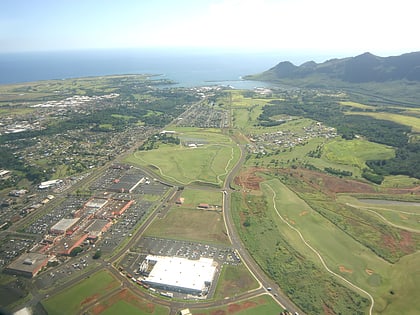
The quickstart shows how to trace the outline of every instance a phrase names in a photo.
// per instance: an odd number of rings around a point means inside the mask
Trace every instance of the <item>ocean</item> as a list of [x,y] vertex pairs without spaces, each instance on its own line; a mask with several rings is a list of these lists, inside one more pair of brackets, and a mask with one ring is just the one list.
[[120,74],[159,74],[163,78],[170,79],[177,82],[177,86],[186,87],[212,85],[219,84],[232,86],[236,88],[242,88],[265,87],[268,83],[241,80],[242,76],[262,72],[274,66],[281,61],[288,60],[286,56],[276,53],[221,52],[217,51],[169,50],[145,49],[66,51],[44,52],[0,53],[0,84],[5,84],[36,81],[41,80],[74,78],[81,77]]

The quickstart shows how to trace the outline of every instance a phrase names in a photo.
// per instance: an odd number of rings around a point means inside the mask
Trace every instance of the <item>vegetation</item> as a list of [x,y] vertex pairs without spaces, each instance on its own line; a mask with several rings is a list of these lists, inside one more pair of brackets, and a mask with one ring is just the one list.
[[223,220],[223,214],[218,211],[211,211],[199,209],[189,209],[172,207],[162,220],[155,221],[147,230],[146,234],[150,236],[179,239],[184,240],[197,241],[227,245],[229,242]]
[[[239,150],[228,137],[216,131],[208,132],[199,131],[196,129],[175,129],[180,133],[179,138],[183,145],[173,144],[174,143],[164,144],[160,141],[159,150],[137,151],[131,156],[127,158],[128,162],[147,167],[156,172],[162,177],[169,181],[184,185],[194,183],[198,183],[209,184],[213,186],[220,187],[227,173],[233,166],[239,157]],[[155,140],[148,140],[144,147],[157,146],[157,138],[153,137]],[[193,143],[194,147],[188,146],[188,143]],[[173,137],[165,137],[166,140]],[[177,141],[174,137],[172,142]]]
[[45,300],[42,303],[45,309],[49,315],[53,315],[58,314],[62,315],[69,314],[74,314],[81,310],[86,302],[89,302],[99,298],[119,286],[119,282],[114,279],[109,273],[103,271],[93,275],[81,282],[52,297]]
[[235,303],[231,303],[226,306],[214,308],[207,309],[199,308],[194,310],[190,309],[193,314],[197,313],[205,315],[220,314],[228,314],[243,315],[266,314],[279,314],[284,310],[268,295],[263,295],[256,298],[251,299]]
[[92,257],[94,259],[99,259],[102,255],[102,251],[99,249],[97,249]]
[[223,299],[227,297],[231,297],[237,294],[258,288],[258,284],[249,271],[243,264],[235,266],[227,265],[223,266],[221,274],[218,281],[215,295],[215,299]]
[[[364,314],[363,309],[367,306],[368,301],[347,288],[332,277],[326,274],[307,251],[303,250],[301,245],[294,238],[290,240],[290,234],[285,226],[279,223],[270,210],[269,201],[263,196],[248,195],[243,200],[240,194],[234,194],[234,218],[241,235],[248,249],[261,267],[274,279],[293,301],[301,307],[306,313],[318,314],[323,312],[325,306],[337,313],[349,312],[353,314]],[[247,228],[239,223],[249,217],[251,223]],[[298,207],[299,211],[303,211],[302,207]]]
[[[409,143],[409,135],[411,128],[392,121],[377,119],[372,116],[367,116],[349,115],[343,112],[339,102],[324,95],[311,95],[303,97],[299,100],[291,98],[288,100],[275,100],[263,107],[263,111],[259,118],[260,121],[265,121],[270,117],[282,114],[307,117],[319,121],[336,128],[343,138],[348,140],[353,139],[357,136],[363,136],[369,141],[394,147],[396,150],[395,157],[391,158],[370,161],[366,164],[372,170],[363,173],[365,178],[369,180],[373,179],[375,183],[381,182],[381,176],[392,175],[405,175],[413,177],[420,178],[420,170],[415,160],[420,160],[420,145],[417,143]],[[315,150],[310,156],[318,156]],[[371,176],[374,172],[379,176]]]

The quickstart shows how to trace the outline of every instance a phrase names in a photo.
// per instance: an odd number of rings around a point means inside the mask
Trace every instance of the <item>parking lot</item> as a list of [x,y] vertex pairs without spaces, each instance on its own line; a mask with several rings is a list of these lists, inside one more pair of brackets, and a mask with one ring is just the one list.
[[48,233],[50,228],[59,221],[64,218],[68,218],[72,217],[72,213],[77,210],[81,208],[85,202],[87,202],[88,198],[81,197],[75,196],[68,196],[59,207],[55,207],[52,211],[40,217],[33,223],[26,228],[24,232],[40,235],[44,235]]
[[9,234],[1,240],[0,245],[0,268],[1,268],[7,265],[23,253],[27,251],[31,248],[36,244],[37,240],[36,238],[24,238],[15,236],[11,234]]
[[153,203],[146,201],[138,200],[127,209],[121,216],[116,223],[115,223],[103,234],[102,239],[97,245],[99,247],[104,251],[112,251],[121,243],[123,239],[127,237],[131,237],[133,230],[138,223],[143,219],[150,209]]
[[242,262],[236,252],[236,251],[231,248],[222,246],[205,244],[201,243],[178,240],[149,237],[142,237],[131,252],[126,255],[120,264],[123,269],[134,275],[138,274],[138,268],[148,254],[164,256],[175,256],[193,260],[197,260],[201,257],[208,258],[212,258],[220,264],[229,264],[236,265]]

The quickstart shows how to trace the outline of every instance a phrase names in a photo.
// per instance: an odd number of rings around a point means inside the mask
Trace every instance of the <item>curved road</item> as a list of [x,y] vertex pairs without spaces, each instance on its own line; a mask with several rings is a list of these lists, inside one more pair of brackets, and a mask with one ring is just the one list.
[[301,312],[287,297],[277,285],[262,270],[250,255],[236,232],[231,213],[230,195],[233,190],[231,184],[245,161],[245,155],[244,148],[238,144],[241,154],[240,158],[232,169],[227,175],[223,187],[223,212],[227,233],[234,249],[236,249],[242,261],[260,284],[258,288],[239,294],[234,297],[216,301],[201,301],[197,303],[193,301],[188,301],[166,300],[148,293],[138,287],[139,286],[123,275],[113,266],[129,249],[142,235],[147,228],[159,214],[163,206],[166,205],[167,201],[174,196],[176,191],[168,193],[166,197],[137,230],[126,244],[113,256],[108,261],[100,260],[98,266],[64,283],[47,290],[42,294],[36,290],[34,293],[33,298],[28,304],[34,305],[45,297],[45,293],[55,294],[81,281],[100,270],[108,269],[116,278],[120,280],[121,286],[112,291],[112,292],[88,305],[85,305],[80,312],[82,314],[91,306],[107,298],[118,290],[124,288],[129,288],[139,296],[153,303],[168,307],[170,310],[170,314],[176,314],[180,309],[185,308],[195,309],[221,306],[255,297],[264,294],[271,294],[274,299],[284,308],[292,312]]

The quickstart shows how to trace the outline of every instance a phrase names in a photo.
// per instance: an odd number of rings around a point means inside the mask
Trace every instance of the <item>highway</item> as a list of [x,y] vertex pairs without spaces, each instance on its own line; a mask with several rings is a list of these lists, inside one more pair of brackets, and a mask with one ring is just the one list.
[[[240,158],[232,169],[226,176],[222,189],[223,193],[223,213],[227,232],[233,247],[237,252],[244,264],[259,283],[259,287],[253,290],[222,300],[212,300],[196,302],[189,300],[184,301],[163,299],[147,292],[132,281],[120,273],[114,266],[142,236],[144,232],[160,214],[163,208],[177,196],[177,187],[175,186],[167,193],[165,197],[137,230],[133,234],[129,241],[108,259],[98,259],[99,265],[70,279],[66,282],[53,287],[49,289],[41,288],[34,288],[33,298],[27,305],[34,305],[41,300],[47,295],[52,295],[66,289],[71,286],[76,284],[98,271],[106,269],[110,272],[120,281],[121,285],[107,294],[107,295],[86,305],[80,310],[80,314],[84,313],[94,304],[106,299],[111,295],[124,288],[128,288],[137,295],[153,303],[165,306],[170,309],[170,314],[177,314],[181,308],[189,308],[191,310],[221,306],[245,300],[264,294],[270,294],[281,306],[294,314],[296,312],[303,314],[287,297],[274,281],[268,277],[250,255],[240,238],[233,223],[231,211],[231,195],[234,190],[231,185],[235,177],[244,163],[245,157],[244,147],[237,144],[241,152]],[[101,168],[100,171],[87,178],[80,183],[85,185],[102,174],[105,168]],[[43,294],[39,293],[39,289],[43,289]],[[151,177],[159,178],[156,174]]]
[[238,235],[232,219],[231,211],[230,196],[233,190],[231,185],[235,177],[244,163],[245,157],[244,147],[238,144],[241,151],[241,156],[237,163],[226,178],[224,183],[223,204],[223,208],[224,218],[228,234],[233,247],[237,250],[243,262],[264,289],[265,291],[270,293],[275,300],[284,308],[293,313],[298,312],[299,314],[303,314],[284,293],[279,286],[264,273],[259,266],[247,251],[242,241]]

